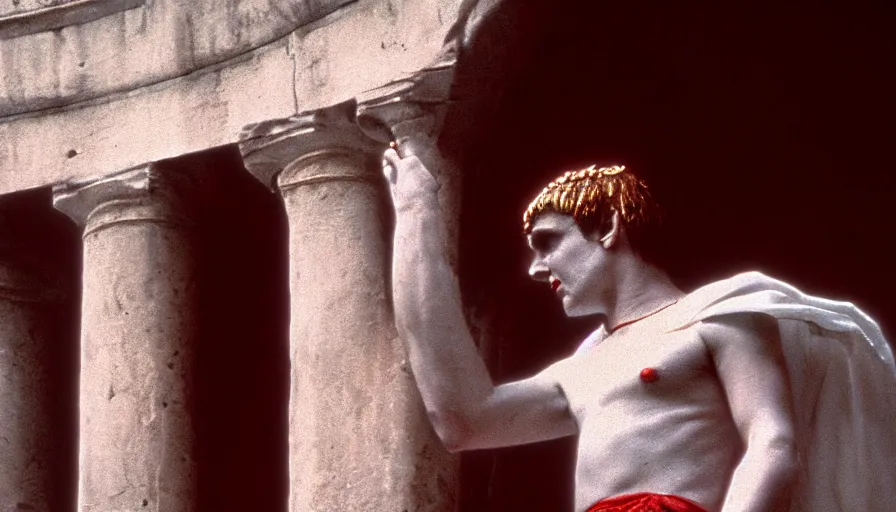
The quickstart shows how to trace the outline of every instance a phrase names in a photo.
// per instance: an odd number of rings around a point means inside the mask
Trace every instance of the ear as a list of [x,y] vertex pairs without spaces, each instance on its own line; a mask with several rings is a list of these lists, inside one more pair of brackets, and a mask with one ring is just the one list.
[[600,242],[605,249],[609,249],[616,244],[621,234],[621,223],[618,211],[614,210],[611,218],[610,229],[600,240]]

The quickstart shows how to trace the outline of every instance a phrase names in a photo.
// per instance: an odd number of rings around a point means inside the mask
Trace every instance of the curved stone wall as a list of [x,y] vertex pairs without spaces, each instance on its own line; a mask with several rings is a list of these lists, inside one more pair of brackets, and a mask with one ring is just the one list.
[[[33,0],[14,7],[0,5],[0,66],[4,71],[0,80],[0,116],[65,105],[168,80],[226,60],[276,40],[303,26],[357,0],[196,0],[189,2],[170,0],[104,0],[56,2],[37,2]],[[27,34],[29,27],[42,31]]]

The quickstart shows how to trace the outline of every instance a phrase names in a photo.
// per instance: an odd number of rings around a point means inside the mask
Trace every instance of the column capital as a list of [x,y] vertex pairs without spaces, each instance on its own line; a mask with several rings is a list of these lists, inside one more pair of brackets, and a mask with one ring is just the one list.
[[84,228],[84,235],[111,224],[138,221],[171,223],[189,225],[193,224],[191,203],[187,195],[195,186],[195,178],[187,172],[174,170],[172,160],[145,164],[119,173],[101,177],[58,184],[53,187],[53,206]]
[[404,79],[397,80],[366,92],[358,96],[357,120],[362,130],[372,138],[384,143],[395,140],[404,148],[403,154],[418,154],[425,151],[423,146],[433,146],[440,134],[448,105],[451,101],[450,94],[455,74],[456,55],[452,52],[446,52],[442,59]]
[[[325,176],[311,177],[299,176],[301,168],[317,157],[331,157],[341,154],[361,158],[371,157],[386,147],[366,135],[358,126],[356,120],[357,105],[354,99],[327,108],[301,113],[297,115],[246,126],[241,133],[239,147],[247,170],[268,187],[288,188],[303,183],[307,180],[327,180]],[[331,179],[341,179],[337,175]]]
[[452,103],[451,94],[456,72],[456,54],[452,51],[446,51],[440,60],[405,79],[392,82],[359,96],[357,114],[359,126],[373,138],[381,141],[396,140],[400,156],[417,156],[439,184],[438,202],[446,216],[445,220],[448,240],[447,257],[450,265],[456,272],[459,234],[459,216],[461,200],[460,173],[454,160],[442,152],[438,145],[449,107]]

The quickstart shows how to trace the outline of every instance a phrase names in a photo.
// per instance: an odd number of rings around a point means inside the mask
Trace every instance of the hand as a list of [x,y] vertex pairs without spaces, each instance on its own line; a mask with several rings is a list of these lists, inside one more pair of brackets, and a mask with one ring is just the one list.
[[391,148],[385,151],[383,161],[383,170],[389,186],[394,206],[398,212],[417,203],[436,204],[436,193],[440,186],[431,173],[416,156],[409,156],[402,158],[395,149]]

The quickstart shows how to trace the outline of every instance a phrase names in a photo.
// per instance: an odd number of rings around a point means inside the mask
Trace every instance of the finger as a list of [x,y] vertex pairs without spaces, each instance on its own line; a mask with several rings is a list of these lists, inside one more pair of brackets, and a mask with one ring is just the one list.
[[384,160],[397,169],[402,159],[394,148],[390,148],[385,151],[383,156]]
[[399,146],[399,142],[396,140],[394,140],[389,143],[389,148],[394,149],[400,158],[406,158],[408,155],[406,150],[401,150],[403,149]]
[[392,185],[396,184],[397,180],[397,169],[387,160],[383,158],[383,172],[389,184]]

